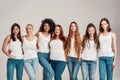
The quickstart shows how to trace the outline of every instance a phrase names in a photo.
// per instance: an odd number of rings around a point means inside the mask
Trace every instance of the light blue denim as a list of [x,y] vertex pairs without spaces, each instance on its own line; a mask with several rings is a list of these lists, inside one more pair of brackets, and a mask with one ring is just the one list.
[[14,77],[14,70],[16,67],[16,80],[22,80],[23,70],[23,59],[13,59],[9,58],[7,61],[7,80],[14,80],[13,77],[14,79],[13,75]]
[[81,68],[83,80],[94,80],[96,69],[97,62],[95,61],[90,61],[81,59]]
[[[112,80],[113,76],[113,69],[112,65],[114,60],[114,57],[99,57],[99,74],[100,80],[107,80],[105,79],[109,80]],[[106,76],[105,77],[105,75],[106,75]]]
[[76,60],[78,59],[74,57],[69,57],[67,64],[70,78],[70,80],[78,80],[77,76],[79,71],[80,65],[81,64],[80,61]]
[[66,62],[64,61],[51,60],[51,65],[54,71],[54,80],[62,80],[62,73],[63,73],[66,66]]
[[38,56],[39,62],[43,68],[43,80],[52,80],[53,76],[54,76],[54,72],[50,64],[50,57],[49,59],[50,55],[49,57],[50,54],[48,53],[38,52]]
[[30,59],[24,60],[24,66],[25,70],[27,73],[29,77],[29,80],[36,80],[36,72],[39,62],[38,63],[38,58],[32,58],[34,59]]

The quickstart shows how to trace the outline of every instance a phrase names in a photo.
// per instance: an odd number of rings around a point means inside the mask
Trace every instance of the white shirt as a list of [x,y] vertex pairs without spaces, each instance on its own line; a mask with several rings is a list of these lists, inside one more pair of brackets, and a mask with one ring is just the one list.
[[97,52],[96,45],[94,41],[95,40],[89,40],[89,42],[87,41],[85,45],[85,48],[84,49],[81,57],[83,58],[81,59],[87,60],[91,60],[96,61],[97,59]]
[[107,35],[102,35],[101,33],[99,38],[100,44],[100,48],[99,53],[99,57],[104,57],[102,56],[109,57],[113,57],[114,55],[114,53],[112,51],[112,36],[111,32]]
[[9,45],[8,43],[8,49],[12,50],[11,51],[11,54],[17,58],[14,59],[23,59],[23,55],[22,50],[21,43],[18,39],[15,41],[14,42],[11,38]]
[[50,40],[50,33],[46,38],[40,31],[39,40],[39,45],[38,43],[39,47],[38,53],[39,52],[49,53],[49,49],[48,45]]
[[68,56],[73,57],[77,57],[77,54],[76,54],[74,45],[75,39],[71,39],[71,46],[69,54],[71,54]]
[[36,40],[36,36],[33,40],[30,41],[29,39],[28,41],[26,37],[24,37],[23,47],[24,55],[24,59],[28,59],[37,58],[37,49],[36,44],[37,44]]
[[50,59],[52,60],[65,61],[66,61],[64,52],[63,43],[61,40],[52,40],[50,43]]

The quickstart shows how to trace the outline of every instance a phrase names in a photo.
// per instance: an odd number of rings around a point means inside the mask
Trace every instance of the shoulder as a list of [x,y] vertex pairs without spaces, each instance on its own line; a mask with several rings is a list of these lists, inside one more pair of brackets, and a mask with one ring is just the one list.
[[34,37],[37,42],[38,42],[38,37],[35,35]]
[[98,35],[99,38],[102,33],[99,32]]
[[81,35],[80,37],[82,42],[83,41],[85,37],[85,35]]
[[11,38],[10,34],[9,36],[8,34],[5,39],[10,40]]
[[116,33],[112,32],[111,33],[112,38],[115,38],[116,37]]
[[10,35],[7,35],[4,40],[5,43],[10,43],[11,37]]
[[36,33],[35,36],[39,37],[41,32],[40,31]]
[[21,39],[22,37],[22,41],[23,43],[25,36],[26,38],[26,35],[22,35]]

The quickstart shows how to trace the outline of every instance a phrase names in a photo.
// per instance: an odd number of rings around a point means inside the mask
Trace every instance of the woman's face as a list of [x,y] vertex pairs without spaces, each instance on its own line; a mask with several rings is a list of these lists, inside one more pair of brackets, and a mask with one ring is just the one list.
[[61,27],[57,26],[55,28],[55,35],[58,36],[60,35],[60,28]]
[[20,30],[16,25],[13,29],[13,34],[16,35],[19,33]]
[[76,30],[76,26],[73,22],[71,25],[71,31],[75,32]]
[[50,27],[48,23],[45,23],[44,26],[44,30],[45,32],[49,32],[50,28]]
[[93,37],[95,32],[95,31],[94,27],[89,27],[88,29],[88,33],[90,37]]
[[33,32],[33,27],[31,26],[27,26],[26,29],[26,33],[28,34],[32,34]]
[[105,31],[106,31],[109,25],[106,21],[102,21],[101,24],[102,29]]

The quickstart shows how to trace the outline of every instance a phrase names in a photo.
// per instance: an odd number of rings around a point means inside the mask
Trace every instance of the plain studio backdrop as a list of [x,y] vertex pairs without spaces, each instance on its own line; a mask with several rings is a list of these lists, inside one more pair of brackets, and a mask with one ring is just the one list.
[[[85,30],[88,23],[94,23],[98,31],[100,19],[104,17],[108,18],[110,20],[112,31],[116,33],[117,37],[117,44],[118,44],[120,44],[120,35],[119,37],[120,31],[119,32],[120,22],[120,0],[4,0],[0,0],[0,46],[1,44],[0,49],[2,46],[2,44],[5,37],[9,34],[10,34],[11,25],[16,22],[16,23],[20,24],[22,33],[22,35],[24,35],[26,34],[25,29],[26,24],[28,24],[29,23],[34,25],[34,32],[35,34],[38,30],[41,24],[41,21],[45,18],[51,18],[58,24],[62,25],[65,35],[69,34],[68,33],[69,27],[70,22],[75,21],[77,22],[79,26],[79,30],[82,35],[86,34],[85,33]],[[6,62],[8,57],[0,50],[0,68],[1,66],[0,73],[0,80],[6,80]],[[114,70],[114,75],[113,80],[119,80],[120,78],[120,63],[119,65],[120,56],[119,51],[120,53],[120,46],[118,45],[117,45],[118,49],[118,51],[116,67]],[[39,64],[37,72],[37,80],[42,80],[42,68]],[[64,72],[62,76],[63,80],[68,80],[69,78],[68,70],[67,67],[66,67]],[[98,68],[96,69],[95,80],[99,80]],[[28,77],[25,71],[24,69],[23,80],[28,80]],[[81,71],[81,69],[80,68],[78,76],[79,80],[82,80]]]

